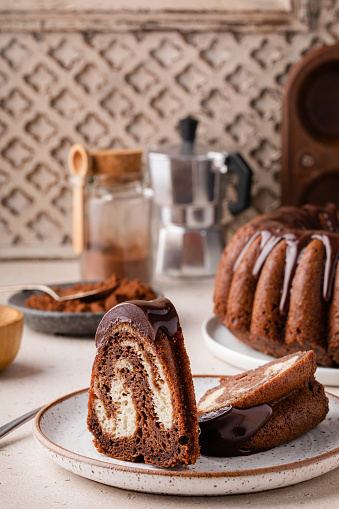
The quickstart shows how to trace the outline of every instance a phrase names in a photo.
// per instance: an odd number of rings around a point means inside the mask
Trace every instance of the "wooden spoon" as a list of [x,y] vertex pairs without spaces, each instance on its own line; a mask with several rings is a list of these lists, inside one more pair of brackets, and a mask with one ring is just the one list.
[[75,177],[73,182],[72,191],[72,215],[73,247],[76,253],[79,254],[83,251],[84,245],[84,180],[87,174],[90,173],[91,167],[91,159],[85,148],[81,144],[76,144],[71,147],[69,155],[69,169],[71,174]]

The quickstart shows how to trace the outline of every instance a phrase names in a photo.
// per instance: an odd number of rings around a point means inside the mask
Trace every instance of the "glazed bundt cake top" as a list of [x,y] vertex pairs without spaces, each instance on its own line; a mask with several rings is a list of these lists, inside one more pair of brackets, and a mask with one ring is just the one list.
[[323,286],[323,297],[325,301],[329,301],[339,252],[339,228],[338,213],[335,204],[328,204],[322,207],[313,205],[305,205],[301,208],[286,206],[256,218],[246,225],[241,233],[248,236],[247,242],[234,264],[235,271],[245,253],[256,238],[261,234],[261,245],[253,269],[253,276],[258,276],[267,258],[275,246],[284,239],[287,245],[286,250],[285,273],[280,305],[280,312],[286,314],[289,296],[294,275],[301,253],[311,240],[316,239],[320,240],[325,248],[326,256]]
[[240,228],[232,237],[223,251],[215,280],[214,303],[214,311],[218,318],[239,340],[260,351],[278,357],[301,350],[315,350],[318,365],[330,366],[339,362],[339,271],[337,267],[339,252],[339,229],[338,212],[335,205],[328,204],[323,207],[308,205],[299,208],[290,206],[258,216]]

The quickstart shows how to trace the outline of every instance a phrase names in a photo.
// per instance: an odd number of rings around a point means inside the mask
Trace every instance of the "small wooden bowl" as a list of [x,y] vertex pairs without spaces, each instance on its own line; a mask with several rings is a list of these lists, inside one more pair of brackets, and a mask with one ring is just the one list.
[[21,342],[23,327],[24,316],[21,311],[9,306],[0,305],[0,372],[12,363],[18,352]]

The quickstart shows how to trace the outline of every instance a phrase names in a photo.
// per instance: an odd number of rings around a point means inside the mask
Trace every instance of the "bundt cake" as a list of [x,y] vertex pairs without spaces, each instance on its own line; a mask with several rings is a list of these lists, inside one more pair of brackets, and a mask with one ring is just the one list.
[[172,303],[166,297],[150,301],[131,301],[119,304],[106,313],[97,329],[96,338],[97,353],[93,364],[91,382],[89,393],[87,425],[94,436],[94,444],[98,451],[121,460],[150,463],[163,468],[183,464],[193,464],[200,454],[198,439],[199,431],[194,390],[189,360],[184,345],[184,340],[177,313]]
[[339,252],[339,232],[338,213],[335,205],[329,204],[323,207],[308,205],[301,207],[286,206],[255,218],[235,233],[222,254],[215,281],[214,310],[220,321],[240,340],[258,350],[276,357],[280,357],[296,351],[313,349],[316,353],[317,363],[324,366],[339,365],[339,271],[336,270]]
[[316,360],[313,350],[306,352],[298,352],[270,362],[256,369],[234,376],[228,377],[216,387],[209,390],[198,403],[198,417],[201,430],[200,443],[202,454],[212,456],[238,456],[263,451],[290,441],[308,432],[324,419],[328,411],[328,402],[323,386],[315,380]]

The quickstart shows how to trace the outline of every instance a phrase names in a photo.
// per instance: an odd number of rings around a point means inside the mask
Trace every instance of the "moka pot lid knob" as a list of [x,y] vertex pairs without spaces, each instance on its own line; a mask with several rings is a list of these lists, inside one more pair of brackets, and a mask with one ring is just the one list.
[[182,143],[174,145],[160,145],[151,147],[148,156],[150,160],[160,160],[169,159],[178,160],[178,159],[191,161],[192,160],[212,160],[211,153],[212,149],[195,143],[196,132],[198,125],[198,120],[191,116],[187,116],[179,121],[179,128],[182,138]]

